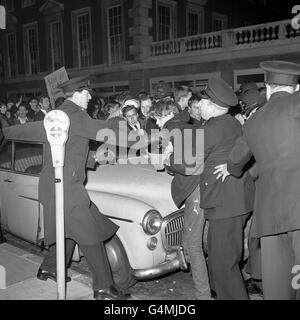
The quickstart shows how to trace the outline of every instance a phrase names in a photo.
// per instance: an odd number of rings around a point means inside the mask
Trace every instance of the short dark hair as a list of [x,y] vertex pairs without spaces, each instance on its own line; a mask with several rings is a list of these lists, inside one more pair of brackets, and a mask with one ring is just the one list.
[[21,103],[18,108],[18,110],[22,107],[23,107],[27,110],[25,111],[28,111],[27,105],[25,103]]
[[44,99],[48,99],[50,103],[50,99],[48,95],[44,94],[40,96],[39,102],[42,103]]
[[134,109],[138,115],[138,110],[134,107],[136,106],[130,105],[128,105],[126,106],[122,109],[122,115],[125,116],[127,115],[125,114],[129,111]]
[[121,105],[119,105],[121,104],[117,101],[112,100],[110,101],[106,104],[105,105],[103,108],[105,113],[109,113],[110,109],[115,108],[117,106],[119,109]]
[[200,102],[202,100],[200,96],[193,94],[195,95],[191,95],[193,96],[189,99],[188,104],[189,107],[192,107],[193,104],[196,103]]
[[173,100],[169,99],[170,100],[161,100],[153,103],[153,105],[149,113],[152,118],[156,116],[160,116],[159,117],[169,115],[172,111],[175,115],[176,114],[180,112],[180,110],[177,104]]
[[65,98],[63,97],[59,97],[56,99],[54,105],[55,103],[55,108],[58,108],[65,100]]

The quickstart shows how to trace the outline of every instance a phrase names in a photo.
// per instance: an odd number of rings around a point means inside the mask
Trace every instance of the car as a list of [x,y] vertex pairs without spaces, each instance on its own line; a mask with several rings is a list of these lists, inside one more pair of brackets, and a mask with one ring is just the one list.
[[[125,289],[135,284],[137,280],[146,280],[161,276],[178,269],[187,270],[187,264],[182,245],[184,220],[183,209],[178,210],[171,197],[171,185],[172,177],[166,172],[157,169],[151,164],[138,164],[134,163],[123,164],[119,163],[99,165],[94,168],[87,168],[87,179],[86,188],[91,199],[96,205],[100,211],[120,227],[115,237],[106,244],[106,248],[114,279],[119,287]],[[35,141],[18,131],[11,130],[0,146],[0,195],[1,225],[8,232],[36,245],[43,246],[44,231],[43,220],[43,208],[39,201],[38,190],[39,177],[43,167],[45,146],[42,141]],[[73,259],[78,261],[82,255],[77,246]]]

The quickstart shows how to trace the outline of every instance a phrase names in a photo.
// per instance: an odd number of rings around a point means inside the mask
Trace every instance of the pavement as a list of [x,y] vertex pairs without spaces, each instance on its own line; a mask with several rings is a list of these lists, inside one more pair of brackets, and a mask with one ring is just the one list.
[[[0,300],[57,300],[57,287],[55,282],[51,280],[43,281],[37,279],[36,276],[39,267],[42,260],[42,257],[32,254],[6,243],[0,244]],[[82,275],[70,269],[69,274],[73,280],[67,284],[66,295],[66,300],[93,300],[92,288],[82,279]]]

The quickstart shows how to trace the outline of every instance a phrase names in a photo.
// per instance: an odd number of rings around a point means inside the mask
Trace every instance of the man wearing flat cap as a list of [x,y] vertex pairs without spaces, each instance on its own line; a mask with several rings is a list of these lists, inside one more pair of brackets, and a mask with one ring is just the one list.
[[206,217],[209,221],[208,240],[208,265],[211,288],[215,291],[217,299],[236,300],[249,298],[239,265],[242,259],[243,245],[243,229],[253,207],[254,191],[254,182],[247,172],[241,178],[229,177],[224,182],[217,180],[214,174],[215,166],[224,162],[238,138],[242,135],[242,127],[238,120],[228,114],[229,108],[237,105],[238,101],[233,89],[224,81],[218,78],[210,78],[206,89],[202,94],[202,104],[201,113],[206,123],[204,127],[204,169],[200,179],[201,206],[204,210]]
[[[124,300],[131,296],[123,292],[115,286],[105,248],[104,241],[108,240],[114,236],[119,228],[99,211],[95,204],[91,201],[83,183],[86,179],[85,166],[87,159],[89,144],[89,140],[96,140],[101,129],[112,129],[117,131],[110,122],[91,119],[86,111],[91,95],[91,89],[87,78],[74,78],[60,85],[65,95],[66,99],[58,109],[64,111],[70,119],[70,126],[68,138],[65,148],[64,183],[64,208],[66,248],[66,267],[70,266],[76,241],[85,257],[93,278],[94,298],[98,300]],[[56,240],[55,205],[55,179],[50,148],[42,122],[35,122],[22,125],[22,132],[26,132],[29,136],[40,141],[45,141],[45,160],[39,183],[39,199],[43,206],[44,226],[44,241],[49,250],[40,267],[37,275],[38,279],[45,281],[49,279],[56,281],[56,251],[55,244]],[[71,281],[70,277],[66,277],[66,281]],[[19,130],[16,126],[11,130]],[[9,127],[7,133],[9,136]]]
[[300,199],[299,195],[300,183],[300,92],[299,94],[300,65],[294,63],[282,61],[265,61],[260,64],[261,68],[266,71],[266,86],[268,102],[245,123],[243,136],[237,142],[230,155],[228,164],[217,168],[218,174],[224,177],[230,174],[239,174],[231,168],[245,165],[252,155],[256,158],[258,173],[258,179],[256,185],[256,192],[253,227],[254,236],[261,239],[262,261],[262,275],[264,299],[300,299],[300,290],[293,286],[293,267],[300,264]]

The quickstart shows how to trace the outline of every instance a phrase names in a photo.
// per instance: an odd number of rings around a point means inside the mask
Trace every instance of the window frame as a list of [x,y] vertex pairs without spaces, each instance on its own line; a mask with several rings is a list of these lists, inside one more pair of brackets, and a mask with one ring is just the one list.
[[[248,76],[255,75],[260,75],[264,74],[264,81],[266,78],[266,73],[263,69],[259,68],[251,68],[249,69],[240,69],[234,70],[234,89],[235,91],[239,89],[241,83],[238,83],[238,77],[241,76],[245,76],[250,75]],[[260,82],[261,83],[257,83],[258,87],[264,87],[264,83]]]
[[[19,73],[18,58],[18,51],[17,38],[17,34],[16,30],[11,30],[5,34],[5,35],[6,61],[7,65],[6,70],[6,78],[11,79],[15,78],[17,77]],[[10,35],[14,35],[15,56],[15,66],[16,74],[14,75],[12,75],[11,70],[12,69],[11,66],[9,52],[9,47],[8,38]]]
[[[48,22],[49,41],[50,58],[51,62],[51,70],[54,71],[64,66],[65,62],[64,51],[64,32],[62,20],[59,18],[55,18],[57,19],[53,19]],[[60,23],[61,39],[60,38],[62,60],[61,62],[62,64],[59,68],[55,68],[54,56],[52,44],[53,42],[53,30],[52,28],[55,23]]]
[[198,17],[198,29],[197,34],[201,34],[204,33],[205,19],[204,9],[201,5],[193,3],[188,3],[186,9],[186,36],[194,36],[189,34],[189,13],[196,13]]
[[[14,1],[15,0],[0,0],[0,5],[4,6],[7,12],[13,12],[15,10]],[[10,6],[8,4],[9,2]]]
[[14,156],[14,146],[13,141],[8,139],[4,139],[2,143],[1,142],[1,147],[0,151],[2,152],[3,148],[5,145],[10,143],[11,145],[11,155],[10,164],[10,168],[7,168],[9,169],[0,166],[0,171],[7,172],[12,172]]
[[[173,39],[177,37],[177,3],[171,0],[160,0],[156,2],[156,38],[157,42],[164,41],[168,41]],[[171,21],[170,30],[169,39],[165,40],[161,40],[160,37],[160,32],[159,25],[160,27],[159,20],[159,6],[163,6],[171,8],[170,9],[171,16],[170,17],[170,23]]]
[[[24,41],[23,43],[24,55],[25,69],[25,73],[26,75],[30,75],[39,74],[40,72],[40,55],[39,40],[39,36],[38,23],[36,22],[26,24],[22,25],[23,37]],[[33,74],[32,70],[31,59],[29,62],[30,57],[29,44],[29,39],[28,32],[31,27],[35,29],[36,31],[36,38],[37,58],[37,72]]]
[[[85,7],[80,9],[72,11],[72,25],[73,39],[76,39],[73,49],[75,52],[74,56],[75,62],[74,60],[74,65],[78,66],[79,69],[87,68],[93,65],[93,41],[91,13],[91,7]],[[83,14],[88,14],[89,32],[89,41],[90,51],[89,64],[86,66],[82,66],[82,63],[80,53],[79,32],[78,17],[85,15]]]
[[11,157],[11,164],[10,169],[7,169],[0,167],[0,171],[7,172],[20,175],[31,176],[40,177],[42,170],[37,174],[23,172],[15,170],[15,163],[16,159],[15,158],[16,148],[16,144],[19,143],[31,145],[33,144],[36,145],[42,145],[42,168],[44,168],[45,162],[45,144],[44,142],[36,141],[28,141],[20,140],[8,139],[4,139],[3,143],[1,144],[1,148],[4,144],[9,143],[11,143],[12,152]]
[[201,91],[201,88],[196,86],[196,81],[201,80],[199,81],[208,80],[211,76],[221,77],[221,72],[210,72],[212,73],[188,74],[178,75],[168,76],[162,77],[164,76],[158,77],[154,77],[149,79],[150,88],[150,92],[153,93],[153,90],[156,84],[160,81],[164,81],[172,84],[171,89],[172,90],[176,89],[175,88],[175,83],[181,81],[193,81],[194,84],[193,87],[190,87],[194,92]]
[[[216,12],[213,12],[212,17],[212,31],[215,32],[228,29],[228,15]],[[216,30],[215,25],[216,20],[217,20],[221,21],[222,25],[222,28],[220,30]]]
[[[109,65],[119,64],[125,61],[125,24],[123,10],[123,5],[120,3],[116,3],[116,4],[109,6],[106,7],[106,23],[107,33],[108,53],[108,61]],[[122,20],[121,21],[121,25],[122,31],[121,36],[121,57],[120,61],[113,63],[112,60],[111,41],[110,31],[109,10],[113,9],[119,7],[120,7]]]

